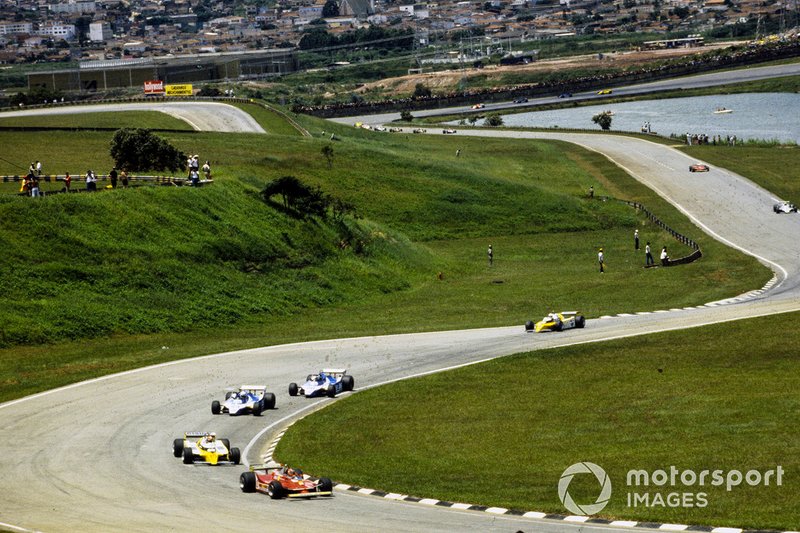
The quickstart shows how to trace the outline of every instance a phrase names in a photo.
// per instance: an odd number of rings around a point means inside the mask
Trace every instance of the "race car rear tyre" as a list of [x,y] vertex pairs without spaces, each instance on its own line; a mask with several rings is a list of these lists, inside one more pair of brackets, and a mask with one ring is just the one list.
[[577,316],[576,319],[576,328],[584,328],[585,326],[585,317],[581,316]]
[[525,330],[528,332],[534,331],[535,327],[534,323],[530,320],[525,323]]
[[276,404],[276,398],[275,394],[271,393],[266,393],[263,400],[264,405],[264,409],[274,409]]
[[298,387],[296,383],[290,383],[288,389],[290,396],[297,396],[298,392]]
[[331,398],[335,398],[336,392],[335,386],[331,385],[330,384],[326,390],[326,395]]
[[240,476],[240,480],[239,482],[241,490],[246,493],[250,493],[255,492],[256,480],[255,472],[247,472],[243,472]]
[[270,498],[275,499],[280,499],[283,495],[284,490],[281,484],[278,481],[274,480],[269,483],[267,491]]
[[229,449],[230,453],[230,460],[233,464],[237,465],[240,464],[241,456],[240,451],[239,449],[234,447]]
[[220,414],[221,410],[220,402],[215,400],[216,401],[212,401],[211,408],[211,413],[215,415]]
[[348,375],[344,375],[346,376],[343,376],[342,381],[343,389],[347,391],[352,391],[354,388],[354,380],[353,376]]
[[320,478],[318,485],[318,490],[321,492],[330,492],[333,490],[333,486],[332,481],[328,478]]
[[183,439],[174,439],[173,446],[173,453],[174,457],[180,457],[182,456],[184,447],[183,446]]
[[261,401],[257,401],[253,406],[252,411],[254,416],[260,416],[262,412],[263,406],[263,402]]
[[231,448],[229,439],[225,439],[227,438],[223,439],[220,439],[220,440],[228,450],[229,452]]
[[194,460],[193,453],[191,449],[192,448],[184,448],[183,451],[183,463],[186,464],[193,464]]

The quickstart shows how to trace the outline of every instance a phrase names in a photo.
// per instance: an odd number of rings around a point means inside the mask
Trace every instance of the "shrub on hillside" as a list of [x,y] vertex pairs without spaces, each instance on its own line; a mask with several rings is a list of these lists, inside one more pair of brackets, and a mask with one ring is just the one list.
[[110,154],[117,168],[123,168],[129,171],[156,170],[166,170],[175,171],[183,168],[186,157],[183,153],[147,129],[131,128],[123,128],[116,132],[111,142]]

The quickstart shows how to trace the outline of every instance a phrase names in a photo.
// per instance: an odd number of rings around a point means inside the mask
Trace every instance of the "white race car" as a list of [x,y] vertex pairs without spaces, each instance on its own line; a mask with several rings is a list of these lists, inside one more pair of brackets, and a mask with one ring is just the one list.
[[774,212],[779,214],[782,213],[787,213],[798,212],[798,207],[795,205],[787,201],[785,201],[774,205],[773,208]]
[[299,386],[295,383],[290,383],[289,388],[289,395],[294,396],[299,394],[308,397],[312,397],[325,396],[332,397],[341,392],[352,391],[354,387],[354,380],[353,376],[347,374],[347,369],[325,369],[317,374],[308,374],[306,382]]
[[257,417],[265,410],[275,408],[276,399],[274,394],[266,392],[266,386],[243,385],[238,389],[234,389],[227,392],[223,404],[216,400],[212,401],[211,409],[212,414],[229,413],[230,415],[247,414],[251,413]]

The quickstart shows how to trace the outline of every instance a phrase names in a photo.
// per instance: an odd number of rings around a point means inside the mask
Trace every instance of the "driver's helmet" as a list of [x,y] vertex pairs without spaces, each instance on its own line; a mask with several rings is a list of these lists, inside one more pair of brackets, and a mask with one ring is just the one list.
[[288,466],[287,466],[285,470],[286,475],[289,476],[293,476],[295,475],[295,471],[292,467]]
[[214,433],[210,433],[206,435],[206,437],[207,441],[212,442],[214,442],[216,438],[216,434]]
[[318,376],[318,382],[322,382],[326,380],[327,377],[325,373],[324,372],[320,372],[320,373]]

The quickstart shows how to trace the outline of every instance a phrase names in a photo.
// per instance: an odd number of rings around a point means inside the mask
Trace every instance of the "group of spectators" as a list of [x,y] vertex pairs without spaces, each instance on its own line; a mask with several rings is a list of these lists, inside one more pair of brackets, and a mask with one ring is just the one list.
[[200,186],[200,171],[202,170],[205,180],[211,180],[211,168],[208,160],[206,160],[201,169],[199,166],[199,156],[195,154],[188,157],[187,161],[188,177],[192,186]]
[[685,134],[686,144],[690,146],[695,145],[706,145],[710,144],[715,145],[720,145],[735,146],[737,141],[736,135],[728,135],[724,137],[720,135],[714,135],[710,137],[706,134],[702,133],[698,134],[692,134],[688,132]]

